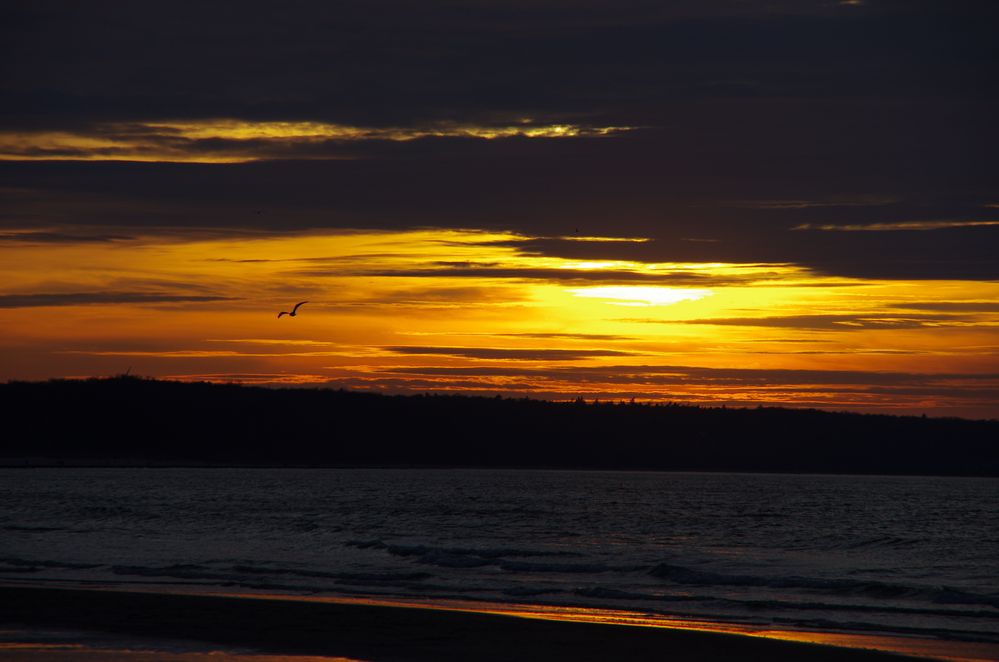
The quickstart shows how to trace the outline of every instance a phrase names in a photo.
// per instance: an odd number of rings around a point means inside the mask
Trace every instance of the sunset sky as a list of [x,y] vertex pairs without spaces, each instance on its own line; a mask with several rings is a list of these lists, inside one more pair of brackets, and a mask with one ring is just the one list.
[[[561,399],[630,399],[738,406],[772,404],[846,410],[999,418],[999,93],[999,4],[991,1],[763,0],[598,1],[594,0],[362,0],[347,2],[33,2],[4,2],[0,16],[0,380],[97,376],[125,373],[174,379],[339,387],[398,393],[439,391]],[[302,299],[309,301],[294,319],[276,315]]]

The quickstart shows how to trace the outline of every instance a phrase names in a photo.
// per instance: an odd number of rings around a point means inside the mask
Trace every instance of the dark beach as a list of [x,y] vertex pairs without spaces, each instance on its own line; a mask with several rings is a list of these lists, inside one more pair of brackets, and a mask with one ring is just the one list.
[[[94,631],[130,637],[193,641],[262,654],[337,657],[370,660],[485,660],[537,659],[552,660],[723,660],[886,660],[892,654],[756,637],[661,628],[554,621],[450,610],[271,599],[66,589],[4,587],[0,589],[0,624],[4,629]],[[28,650],[0,651],[0,659],[41,659],[41,655],[58,655],[49,651],[32,653]],[[86,655],[86,651],[67,651],[67,656]]]

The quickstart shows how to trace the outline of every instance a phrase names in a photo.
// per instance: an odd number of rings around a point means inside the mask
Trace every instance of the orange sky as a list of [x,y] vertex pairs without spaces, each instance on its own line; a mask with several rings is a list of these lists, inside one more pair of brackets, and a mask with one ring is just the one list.
[[[797,266],[782,264],[664,263],[612,260],[576,260],[532,254],[517,245],[525,236],[494,232],[428,229],[408,231],[333,231],[294,234],[174,232],[92,241],[41,242],[25,235],[0,245],[3,379],[33,379],[131,373],[158,377],[273,384],[314,384],[399,392],[449,391],[554,398],[636,399],[738,405],[771,403],[853,410],[996,416],[999,282],[881,280],[821,276]],[[563,239],[581,242],[642,242],[642,237],[572,236]],[[275,315],[299,300],[309,300],[295,319]]]

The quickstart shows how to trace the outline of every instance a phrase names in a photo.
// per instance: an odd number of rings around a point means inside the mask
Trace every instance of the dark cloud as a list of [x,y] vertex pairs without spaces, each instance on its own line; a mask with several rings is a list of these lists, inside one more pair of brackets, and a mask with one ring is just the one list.
[[103,2],[6,2],[3,18],[5,115],[18,123],[54,123],[159,117],[224,117],[233,114],[266,119],[315,119],[393,123],[424,119],[519,114],[622,112],[643,114],[635,102],[726,97],[819,98],[939,96],[958,93],[995,94],[982,84],[994,59],[991,25],[982,18],[996,16],[987,3],[876,3],[874,10],[820,2],[747,3],[730,1],[694,3],[606,2],[458,3],[355,0],[351,2],[222,2],[202,4]]
[[[941,403],[941,410],[951,407],[979,408],[984,412],[999,393],[999,388],[976,388],[972,386],[883,387],[862,385],[839,387],[816,384],[813,390],[796,389],[793,404],[779,399],[787,391],[771,393],[768,399],[766,390],[754,389],[752,385],[745,385],[741,399],[736,386],[725,392],[724,404],[738,406],[756,406],[769,401],[784,406],[830,408],[830,395],[841,398],[855,396],[850,402],[850,409],[890,409],[889,403],[894,401],[896,407],[918,409],[920,400],[930,398],[939,401],[954,400],[948,405]],[[547,399],[570,399],[585,393],[588,397],[614,401],[636,398],[661,401],[665,395],[654,388],[656,384],[637,382],[630,384],[619,384],[610,398],[595,384],[577,383],[497,381],[466,379],[431,379],[384,377],[357,377],[339,379],[326,382],[331,387],[355,389],[376,389],[395,393],[460,391],[464,393],[506,394]],[[669,400],[680,402],[706,402],[717,407],[722,401],[705,393],[669,393]]]
[[567,333],[499,333],[490,335],[496,337],[521,337],[541,339],[552,338],[574,340],[632,340],[632,337],[626,336],[607,334]]
[[873,387],[865,388],[864,392],[874,394],[882,394],[892,396],[914,396],[928,398],[934,398],[957,397],[977,400],[984,403],[999,401],[999,386],[988,388],[977,388],[973,386],[960,386],[944,387],[932,385],[917,387]]
[[963,302],[957,301],[952,302],[943,301],[939,302],[915,302],[895,305],[896,309],[938,311],[947,312],[956,311],[972,313],[986,313],[999,312],[999,303],[995,302],[975,301],[967,301]]
[[991,415],[999,388],[999,373],[986,374],[882,372],[822,370],[719,369],[690,366],[665,365],[582,367],[527,367],[511,362],[478,366],[446,367],[389,367],[360,371],[340,369],[336,377],[311,374],[225,372],[179,374],[172,378],[248,381],[274,385],[301,383],[391,393],[448,392],[553,399],[594,398],[607,399],[607,385],[613,385],[612,401],[631,399],[698,403],[752,406],[770,402],[799,407],[848,407],[855,410],[910,412],[924,411],[927,400],[935,403],[935,412],[975,416]]
[[479,392],[491,394],[516,392],[521,393],[531,393],[536,390],[536,386],[525,382],[506,382],[500,385],[484,380],[448,380],[446,384],[434,379],[372,377],[348,377],[335,380],[327,380],[324,385],[331,387],[358,390],[375,390],[392,393],[435,392],[449,391],[458,392],[464,395],[474,395]]
[[135,237],[118,234],[87,234],[79,232],[26,231],[18,232],[0,232],[0,242],[11,242],[31,244],[64,243],[102,243],[131,240]]
[[[458,392],[488,396],[499,395],[518,398],[524,397],[549,400],[567,400],[579,397],[607,402],[622,402],[630,400],[662,402],[664,395],[661,391],[645,388],[639,383],[617,391],[611,397],[584,384],[546,384],[515,382],[496,382],[473,380],[450,380],[445,383],[431,379],[413,379],[389,377],[370,378],[344,378],[325,382],[330,387],[404,394],[416,392],[432,392],[441,393]],[[725,394],[724,404],[730,406],[754,407],[766,404],[788,407],[828,409],[835,406],[829,395],[850,398],[850,410],[904,413],[918,413],[922,410],[920,403],[932,394],[904,389],[823,389],[815,392],[801,391],[797,392],[793,403],[767,399],[766,393],[747,391],[741,395],[734,391]],[[953,389],[937,394],[938,414],[953,412],[975,417],[989,411],[989,403],[994,401],[995,391]],[[668,396],[669,401],[687,404],[718,406],[723,402],[699,393],[673,393]]]
[[[370,305],[379,306],[411,306],[426,307],[459,305],[463,302],[471,301],[480,303],[498,300],[509,302],[523,298],[523,293],[502,288],[476,287],[431,287],[427,288],[407,288],[379,293],[372,297],[341,304],[349,307]],[[337,275],[335,272],[328,275]]]
[[847,225],[841,224],[829,224],[821,225],[805,224],[793,227],[792,230],[799,231],[849,232],[899,232],[930,231],[972,227],[982,227],[999,226],[999,220],[977,220],[973,219],[959,220],[945,220],[936,220],[910,221],[884,223],[854,224]]
[[590,270],[586,269],[561,269],[501,267],[463,268],[445,268],[356,271],[348,269],[311,269],[290,271],[290,275],[312,277],[356,275],[365,276],[410,277],[462,277],[496,279],[591,282],[596,281],[609,284],[643,282],[662,285],[705,286],[715,286],[750,282],[761,279],[759,274],[741,278],[683,271],[666,271],[651,273],[609,269]]
[[[183,3],[110,1],[37,3],[20,0],[0,7],[0,125],[3,131],[72,131],[98,135],[111,123],[230,118],[252,121],[332,122],[361,126],[419,126],[441,121],[497,126],[529,117],[534,122],[643,127],[609,138],[480,140],[454,137],[344,145],[335,141],[208,140],[158,136],[155,146],[204,153],[219,151],[293,160],[242,165],[0,162],[0,179],[38,194],[0,199],[0,227],[38,231],[75,225],[103,226],[123,235],[152,227],[261,229],[450,227],[518,230],[528,235],[621,234],[651,237],[649,244],[582,246],[551,242],[523,246],[543,254],[648,260],[794,263],[828,274],[876,278],[999,279],[999,230],[985,227],[912,232],[791,232],[790,228],[928,222],[965,218],[994,220],[997,182],[999,50],[993,47],[999,7],[995,2],[872,0],[856,7],[824,0],[636,2],[541,0],[412,3],[396,0]],[[350,161],[312,161],[345,156]]]
[[825,199],[801,200],[738,200],[720,203],[724,206],[729,206],[739,208],[773,210],[797,210],[818,208],[822,209],[844,207],[860,207],[883,206],[897,203],[901,201],[894,198],[882,196],[861,196],[857,197],[832,197]]
[[[948,202],[924,197],[896,205],[826,209],[818,219],[816,209],[782,210],[741,209],[704,204],[705,190],[715,189],[730,194],[748,183],[724,177],[714,180],[694,162],[685,171],[667,155],[653,167],[644,153],[648,147],[617,138],[584,147],[564,144],[542,148],[532,143],[515,150],[495,145],[480,145],[476,152],[452,159],[435,156],[352,162],[294,162],[239,165],[0,163],[0,175],[8,181],[27,184],[44,191],[44,202],[11,196],[0,199],[0,227],[31,229],[31,224],[102,226],[110,236],[168,227],[187,229],[220,228],[299,232],[312,228],[351,228],[474,227],[519,231],[528,235],[615,235],[652,237],[647,243],[583,242],[548,239],[515,241],[508,245],[525,253],[577,259],[615,259],[666,262],[796,263],[827,274],[876,278],[999,279],[999,227],[962,227],[920,232],[803,232],[790,229],[809,222],[873,223],[940,216],[951,218],[979,199],[970,195]],[[947,189],[946,175],[932,183],[910,180],[903,188]],[[777,174],[761,187],[795,187],[795,177],[777,183]],[[669,173],[668,188],[658,181]],[[873,178],[895,171],[891,166]]]
[[199,382],[203,381],[219,383],[234,383],[281,388],[282,387],[297,388],[319,386],[330,386],[327,376],[321,375],[278,373],[255,373],[233,372],[207,373],[191,373],[164,375],[165,379],[184,381],[190,382],[194,381]]
[[[678,323],[713,325],[788,328],[821,331],[849,331],[879,329],[894,330],[928,328],[969,325],[978,322],[976,317],[964,315],[875,315],[853,314],[820,314],[818,315],[802,315],[761,317],[717,318],[682,320]],[[662,320],[650,320],[650,322],[662,323]]]
[[563,349],[522,349],[500,348],[412,346],[392,346],[382,348],[396,353],[405,354],[456,356],[468,358],[482,359],[549,361],[563,361],[580,360],[599,357],[632,355],[630,352],[609,350]]
[[615,366],[550,368],[524,368],[515,366],[386,368],[382,371],[400,374],[527,377],[570,380],[574,382],[623,383],[677,385],[767,387],[830,386],[843,385],[895,387],[899,386],[958,387],[969,385],[977,389],[984,383],[999,382],[999,373],[968,374],[964,373],[942,374],[821,370],[711,368],[691,366],[636,366],[619,365]]
[[235,300],[231,297],[125,292],[79,292],[75,293],[41,293],[0,295],[0,308],[45,307],[57,306],[134,304],[187,303],[213,302]]
[[506,394],[551,399],[569,399],[581,396],[604,399],[608,390],[613,392],[612,400],[633,398],[660,401],[665,399],[681,402],[753,406],[765,403],[781,403],[786,406],[827,408],[838,407],[860,410],[915,412],[924,411],[928,401],[935,402],[936,412],[968,416],[991,416],[999,386],[999,374],[935,374],[822,370],[717,369],[690,366],[610,366],[594,368],[576,366],[532,368],[506,364],[465,367],[413,367],[385,368],[350,382],[352,387],[377,389],[389,392],[411,392],[410,383],[422,384],[414,390],[446,391],[452,388],[473,388],[485,394]]
[[507,243],[528,254],[554,256],[576,259],[621,259],[626,260],[798,264],[826,274],[867,278],[946,279],[999,279],[999,227],[962,227],[923,232],[808,233],[794,232],[771,219],[742,229],[727,222],[702,223],[702,233],[712,227],[721,238],[713,242],[688,242],[674,233],[646,243],[608,242],[577,242],[554,239],[529,239]]

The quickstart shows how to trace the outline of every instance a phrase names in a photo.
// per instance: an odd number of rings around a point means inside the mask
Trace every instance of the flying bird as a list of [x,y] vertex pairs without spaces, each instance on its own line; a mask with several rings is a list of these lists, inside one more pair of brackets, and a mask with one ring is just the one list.
[[298,309],[302,304],[308,303],[308,301],[303,301],[296,304],[290,312],[286,311],[281,311],[278,315],[278,319],[284,315],[288,315],[291,317],[295,317]]

